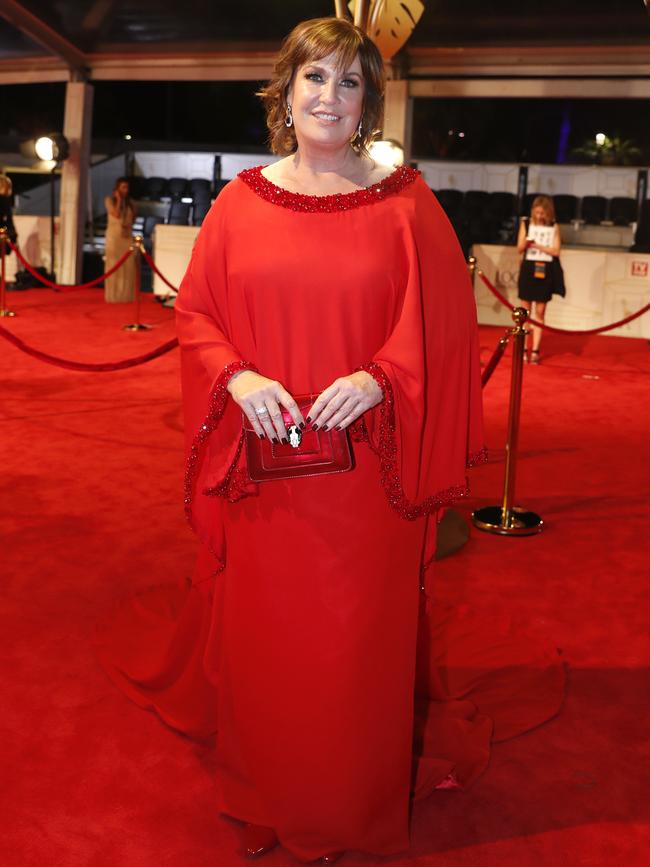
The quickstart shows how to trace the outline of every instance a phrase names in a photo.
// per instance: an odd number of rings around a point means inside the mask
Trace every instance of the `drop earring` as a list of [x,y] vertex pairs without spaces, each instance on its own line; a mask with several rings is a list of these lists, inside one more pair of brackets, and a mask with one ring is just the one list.
[[362,120],[360,118],[357,130],[357,138],[361,140],[363,132]]
[[287,103],[287,105],[284,123],[287,128],[291,128],[293,126],[293,122],[292,109],[291,104]]

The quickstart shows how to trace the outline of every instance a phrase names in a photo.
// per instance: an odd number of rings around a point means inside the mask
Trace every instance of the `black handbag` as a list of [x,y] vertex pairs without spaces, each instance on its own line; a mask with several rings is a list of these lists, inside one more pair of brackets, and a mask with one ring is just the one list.
[[558,295],[562,297],[566,297],[566,289],[563,269],[559,257],[554,257],[551,263],[552,289],[552,294]]

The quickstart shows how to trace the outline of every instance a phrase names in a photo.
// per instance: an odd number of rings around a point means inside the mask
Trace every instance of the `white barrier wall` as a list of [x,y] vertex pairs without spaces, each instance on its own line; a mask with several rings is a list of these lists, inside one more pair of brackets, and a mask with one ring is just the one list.
[[279,157],[266,153],[244,154],[215,152],[211,153],[196,152],[192,153],[170,152],[138,152],[135,156],[136,173],[144,177],[156,176],[161,177],[205,178],[212,181],[215,156],[221,156],[221,178],[231,180],[242,170],[262,164],[274,163]]
[[[161,272],[173,286],[179,287],[188,265],[195,238],[198,234],[200,227],[159,224],[154,228],[152,258]],[[153,290],[156,295],[169,295],[169,288],[159,276],[154,273]]]
[[[616,167],[573,165],[552,165],[530,164],[528,168],[528,191],[550,195],[571,194],[580,197],[587,195],[601,195],[608,198],[616,196],[636,197],[637,172],[644,167]],[[517,192],[519,164],[453,162],[421,160],[417,164],[428,185],[434,189],[483,190],[490,192]]]
[[440,189],[456,189],[464,192],[470,190],[483,190],[489,192],[517,192],[519,165],[417,160],[417,167],[421,171],[428,186],[435,190]]
[[[550,325],[562,328],[579,330],[599,327],[624,318],[650,302],[650,254],[641,254],[595,250],[563,249],[561,257],[567,291],[566,298],[554,297],[547,307],[546,322]],[[515,305],[518,299],[517,286],[520,258],[513,246],[476,245],[471,249],[479,266],[489,280]],[[512,319],[509,312],[476,276],[475,289],[479,323],[512,326]],[[650,313],[606,334],[650,339]]]
[[[17,238],[21,253],[30,264],[36,267],[43,266],[50,272],[50,218],[42,216],[14,215],[14,223],[17,233]],[[6,259],[6,280],[13,283],[18,264],[15,254],[11,253]],[[58,228],[58,217],[55,221],[55,236]],[[59,256],[56,250],[54,255]]]

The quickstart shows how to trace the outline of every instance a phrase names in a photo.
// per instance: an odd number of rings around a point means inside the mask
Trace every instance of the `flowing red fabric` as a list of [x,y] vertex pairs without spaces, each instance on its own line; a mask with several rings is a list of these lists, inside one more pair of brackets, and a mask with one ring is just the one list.
[[[421,591],[423,568],[434,556],[437,516],[444,505],[467,493],[466,467],[483,457],[479,361],[474,301],[462,255],[447,219],[417,172],[403,168],[371,189],[341,196],[309,197],[284,192],[266,180],[259,169],[246,171],[223,190],[203,225],[175,306],[181,350],[188,460],[185,500],[187,513],[203,544],[192,583],[153,590],[121,610],[99,639],[100,658],[111,676],[132,698],[187,734],[203,737],[217,732],[218,808],[229,815],[275,828],[283,845],[303,861],[333,851],[355,849],[382,855],[407,849],[409,801],[438,789],[466,787],[487,767],[491,740],[519,733],[553,716],[561,703],[563,675],[554,655],[483,635],[469,619],[437,610],[431,599],[431,568]],[[279,381],[293,394],[318,393],[338,377],[364,367],[381,383],[385,399],[354,428],[355,469],[350,473],[253,485],[246,475],[241,413],[225,389],[230,374],[246,366]]]

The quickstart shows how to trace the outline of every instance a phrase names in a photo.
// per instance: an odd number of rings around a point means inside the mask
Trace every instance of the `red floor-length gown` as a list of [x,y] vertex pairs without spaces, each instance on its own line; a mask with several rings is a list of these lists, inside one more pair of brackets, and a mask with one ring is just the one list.
[[[341,849],[387,854],[407,849],[409,801],[440,788],[465,787],[486,767],[491,740],[518,733],[554,715],[562,698],[562,671],[555,658],[533,654],[512,667],[512,647],[487,643],[476,630],[428,604],[420,586],[434,552],[436,519],[442,506],[466,493],[465,467],[482,458],[481,406],[474,302],[462,255],[448,221],[418,173],[403,167],[370,189],[336,196],[312,197],[284,192],[252,168],[224,188],[201,229],[177,303],[188,442],[186,511],[203,544],[192,586],[157,589],[123,609],[99,637],[100,658],[109,673],[136,702],[156,709],[169,724],[196,737],[217,733],[219,809],[232,816],[275,828],[283,845],[304,861]],[[354,430],[355,469],[349,473],[253,485],[247,478],[240,411],[224,389],[230,374],[247,366],[281,382],[294,396],[320,392],[336,378],[364,366],[382,386],[385,399]]]

